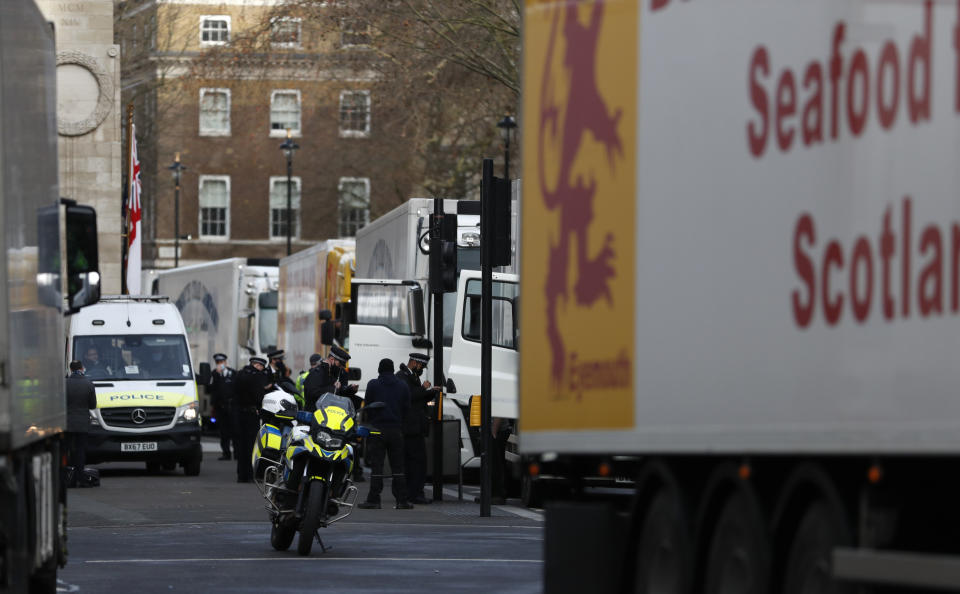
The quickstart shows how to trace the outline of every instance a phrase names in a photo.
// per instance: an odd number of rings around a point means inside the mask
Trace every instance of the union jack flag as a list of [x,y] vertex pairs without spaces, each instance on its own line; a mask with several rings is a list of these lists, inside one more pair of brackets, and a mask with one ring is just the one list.
[[136,295],[141,293],[141,221],[142,217],[141,198],[141,169],[137,153],[135,126],[131,125],[130,141],[132,145],[131,151],[127,213],[128,231],[128,245],[126,271],[127,290],[128,294]]

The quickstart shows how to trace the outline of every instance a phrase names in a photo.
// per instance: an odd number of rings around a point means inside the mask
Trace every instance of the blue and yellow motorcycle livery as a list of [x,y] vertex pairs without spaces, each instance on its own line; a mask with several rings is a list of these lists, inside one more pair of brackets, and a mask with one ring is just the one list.
[[309,555],[315,537],[325,552],[318,530],[346,517],[352,512],[359,492],[350,479],[353,466],[353,439],[368,432],[358,424],[356,411],[350,399],[328,393],[318,398],[316,412],[297,412],[295,402],[292,408],[286,398],[279,398],[277,407],[265,397],[263,408],[264,424],[261,428],[255,448],[253,461],[256,481],[267,501],[272,523],[271,544],[276,550],[287,550],[295,535],[299,531],[297,550],[300,555]]

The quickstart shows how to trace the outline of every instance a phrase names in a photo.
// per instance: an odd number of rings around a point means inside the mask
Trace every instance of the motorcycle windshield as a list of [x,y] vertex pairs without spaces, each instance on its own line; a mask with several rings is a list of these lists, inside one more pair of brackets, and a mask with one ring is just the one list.
[[314,416],[319,427],[326,428],[332,431],[339,432],[349,431],[354,425],[355,407],[350,399],[330,393],[326,393],[317,400],[317,409]]

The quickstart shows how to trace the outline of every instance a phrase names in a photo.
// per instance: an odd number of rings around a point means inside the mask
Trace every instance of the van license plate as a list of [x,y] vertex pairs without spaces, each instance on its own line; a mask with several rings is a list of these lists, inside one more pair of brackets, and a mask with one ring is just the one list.
[[157,451],[158,447],[157,442],[127,442],[121,444],[121,452],[134,452]]

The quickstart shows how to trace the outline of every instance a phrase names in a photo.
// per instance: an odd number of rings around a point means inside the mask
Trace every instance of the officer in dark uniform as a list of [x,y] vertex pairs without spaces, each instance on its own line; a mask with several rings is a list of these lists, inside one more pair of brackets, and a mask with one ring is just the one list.
[[235,425],[237,430],[234,445],[237,461],[237,482],[253,482],[252,453],[259,426],[259,411],[263,397],[274,385],[266,369],[267,361],[259,357],[250,357],[250,363],[237,374],[236,385],[236,397],[234,410],[236,418]]
[[350,397],[354,402],[355,407],[359,409],[360,399],[355,396],[358,389],[356,384],[348,385],[348,375],[345,366],[350,357],[349,353],[340,347],[333,346],[328,357],[314,368],[303,382],[304,390],[305,409],[310,412],[316,411],[316,401],[325,393],[333,393],[338,395]]
[[367,459],[372,471],[369,491],[366,500],[357,506],[363,509],[381,509],[380,497],[383,486],[383,464],[385,456],[389,456],[389,460],[392,473],[392,491],[396,502],[395,509],[413,509],[408,500],[408,492],[403,464],[404,464],[402,425],[410,407],[410,394],[407,385],[394,375],[394,365],[391,359],[382,359],[378,368],[378,377],[368,382],[365,397],[366,402],[370,404],[378,402],[384,403],[383,408],[371,409],[368,421],[373,427],[368,443]]
[[[227,357],[224,353],[216,353],[214,357],[215,366],[211,376],[210,392],[220,437],[220,443],[222,454],[219,460],[231,460],[231,441],[234,434],[232,408],[234,407],[236,371],[226,365]],[[234,457],[238,456],[238,451],[234,449]]]
[[271,377],[272,383],[278,383],[283,376],[284,378],[284,370],[285,366],[284,362],[285,352],[282,350],[276,350],[268,353],[267,357],[269,361],[269,367],[267,370]]
[[409,388],[411,396],[411,404],[408,412],[403,421],[404,453],[406,477],[409,499],[412,503],[423,504],[432,503],[424,496],[423,489],[427,473],[426,450],[426,438],[429,432],[429,418],[426,406],[437,397],[439,390],[431,386],[430,382],[420,380],[424,370],[430,359],[428,355],[421,353],[411,353],[407,365],[401,364],[396,376]]

